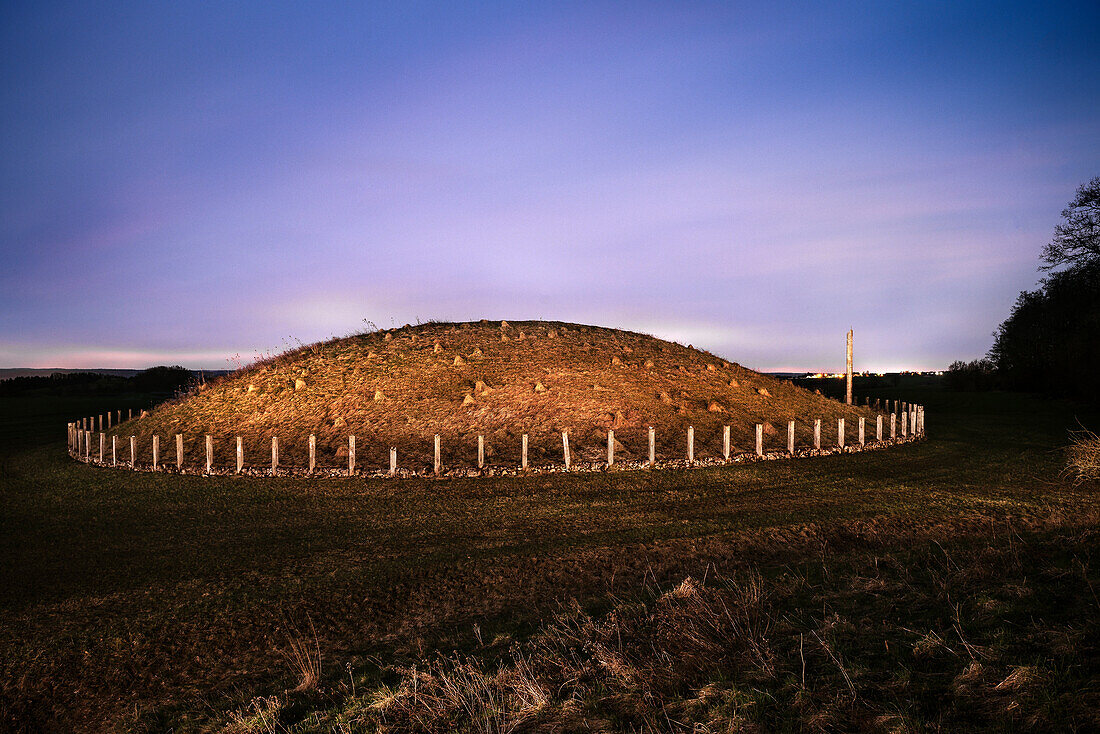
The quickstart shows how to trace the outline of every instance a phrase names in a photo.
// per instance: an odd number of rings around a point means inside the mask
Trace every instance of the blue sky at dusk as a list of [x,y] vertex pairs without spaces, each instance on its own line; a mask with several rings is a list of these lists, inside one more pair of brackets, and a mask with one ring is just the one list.
[[368,319],[382,328],[422,319],[547,318],[637,329],[700,347],[757,369],[842,369],[845,330],[855,327],[857,369],[938,368],[983,354],[1019,291],[1036,284],[1038,256],[1077,186],[1100,172],[1100,4],[1081,3],[228,3],[5,3],[0,14],[0,367],[143,367],[164,363],[224,369],[228,359],[360,330]]

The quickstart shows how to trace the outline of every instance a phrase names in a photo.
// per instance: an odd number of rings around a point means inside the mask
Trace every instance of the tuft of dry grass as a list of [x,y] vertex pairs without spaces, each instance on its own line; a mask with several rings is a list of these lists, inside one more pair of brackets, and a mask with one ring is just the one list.
[[1087,430],[1082,430],[1074,434],[1072,442],[1067,450],[1067,472],[1077,483],[1100,479],[1100,435]]
[[286,646],[281,652],[288,665],[297,676],[298,684],[294,691],[299,692],[316,689],[322,675],[322,658],[319,639],[312,618],[307,616],[309,630],[309,634],[288,620],[284,623],[285,628]]

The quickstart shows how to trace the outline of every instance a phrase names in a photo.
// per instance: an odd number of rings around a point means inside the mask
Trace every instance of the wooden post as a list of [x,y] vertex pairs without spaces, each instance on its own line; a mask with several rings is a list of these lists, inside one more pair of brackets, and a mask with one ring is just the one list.
[[925,412],[923,404],[919,409],[919,415],[918,426],[920,433],[923,436],[925,433],[924,418]]
[[608,430],[607,447],[607,462],[609,467],[613,466],[614,460],[614,430]]
[[845,445],[845,418],[838,418],[838,446],[843,449]]
[[726,461],[728,461],[730,457],[731,447],[731,436],[730,438],[731,428],[728,424],[723,427],[723,456]]
[[860,417],[858,421],[858,440],[861,447],[865,445],[865,417]]
[[153,470],[157,471],[159,467],[159,435],[155,434],[152,437],[152,462]]
[[122,417],[122,413],[121,409],[117,409],[117,421],[119,425],[121,424],[122,420],[121,415]]
[[911,435],[916,436],[917,409],[915,407],[911,407],[910,412],[910,431]]
[[112,460],[111,465],[116,467],[117,463],[117,436],[112,436],[111,448]]
[[395,475],[397,468],[397,451],[396,447],[390,447],[390,457],[389,474],[391,477]]
[[134,409],[130,408],[128,410],[128,420],[132,420],[133,416],[132,414]]
[[101,433],[104,429],[103,428],[103,416],[101,413],[98,417],[98,429]]
[[112,412],[108,410],[107,415],[107,427],[109,431],[112,427]]
[[211,473],[213,461],[213,444],[211,435],[207,434],[205,437],[205,445],[206,465],[205,470],[207,474]]
[[85,434],[85,460],[86,462],[90,461],[90,450],[91,432],[87,431]]
[[183,436],[182,434],[176,434],[176,449],[177,469],[182,472],[184,451]]
[[314,471],[316,466],[316,435],[311,433],[309,436],[308,447],[309,454],[308,461],[308,471],[311,475]]
[[277,436],[271,436],[271,471],[273,477],[277,474],[279,460],[279,441]]
[[689,464],[694,463],[694,430],[693,426],[689,426],[687,430],[687,444],[688,460]]
[[[483,469],[485,463],[484,440],[484,435],[478,435],[478,446],[477,461],[479,469]],[[568,458],[567,458],[566,462],[568,467]],[[566,451],[566,455],[568,456],[568,451]]]
[[136,436],[132,435],[130,437],[130,468],[135,470],[136,466]]
[[236,457],[236,473],[240,474],[243,470],[244,461],[243,444],[243,440],[241,436],[236,436],[236,443],[235,451]]
[[794,455],[795,453],[795,421],[788,421],[787,449],[789,454]]
[[908,415],[903,411],[900,415],[901,433],[902,438],[906,438],[908,434]]
[[755,424],[755,450],[756,456],[761,457],[763,456],[763,424]]
[[434,473],[436,476],[440,475],[442,469],[441,462],[441,457],[440,438],[439,434],[434,434]]
[[890,440],[896,440],[896,413],[890,413]]
[[571,461],[568,432],[563,431],[562,434],[564,462],[566,471],[569,471],[571,467]]
[[853,402],[852,388],[853,376],[853,330],[851,329],[847,332],[846,349],[846,403],[850,406]]
[[814,426],[813,440],[814,442],[814,450],[821,450],[821,418],[815,419]]
[[101,432],[99,435],[99,444],[98,459],[99,463],[103,463],[104,454],[105,450],[105,434]]
[[521,470],[527,470],[528,466],[528,434],[522,434],[521,447]]
[[876,441],[880,442],[882,441],[883,423],[883,418],[881,414],[876,415]]
[[349,443],[348,458],[348,477],[354,476],[355,472],[356,456],[356,450],[355,435],[349,435],[348,439]]
[[648,456],[650,469],[655,466],[655,430],[652,426],[648,426]]

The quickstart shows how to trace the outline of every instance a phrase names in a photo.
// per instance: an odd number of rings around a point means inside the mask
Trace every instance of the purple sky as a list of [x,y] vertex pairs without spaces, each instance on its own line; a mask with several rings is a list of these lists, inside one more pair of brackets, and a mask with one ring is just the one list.
[[657,3],[86,3],[6,2],[0,13],[0,367],[144,367],[167,362],[207,368],[362,328],[364,318],[383,328],[423,319],[560,319],[635,329],[698,346],[756,369],[842,369],[846,328],[855,327],[857,369],[930,369],[982,355],[1020,290],[1034,287],[1039,253],[1077,186],[1100,172],[1100,5],[1081,3]]

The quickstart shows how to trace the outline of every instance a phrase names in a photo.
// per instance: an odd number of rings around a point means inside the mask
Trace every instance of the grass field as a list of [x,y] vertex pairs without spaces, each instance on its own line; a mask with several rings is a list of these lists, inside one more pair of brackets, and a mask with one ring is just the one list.
[[[91,401],[11,398],[0,404],[0,710],[4,726],[32,730],[167,730],[264,727],[337,730],[378,724],[374,701],[414,680],[401,666],[444,665],[435,653],[473,655],[479,666],[509,665],[513,642],[528,656],[556,632],[544,622],[578,599],[592,635],[604,635],[634,602],[655,606],[687,576],[712,579],[696,594],[699,609],[712,607],[758,572],[770,622],[771,675],[751,674],[742,649],[723,649],[658,685],[640,689],[641,673],[617,689],[606,679],[547,702],[523,725],[660,731],[650,709],[626,706],[624,700],[647,700],[672,721],[711,721],[764,730],[814,728],[1086,728],[1098,694],[1095,552],[1100,496],[1095,485],[1074,486],[1060,477],[1068,428],[1097,421],[1069,404],[1004,394],[954,394],[916,387],[871,394],[925,403],[929,440],[888,451],[694,470],[430,481],[298,480],[134,474],[79,465],[65,456],[64,421],[110,408],[144,405],[144,396]],[[288,653],[300,639],[320,647],[322,677],[316,687],[293,694],[301,679]],[[438,705],[439,719],[409,718],[441,731],[472,724]],[[707,685],[715,695],[692,708]],[[856,593],[851,582],[879,579]],[[639,622],[636,641],[651,633]],[[806,658],[810,681],[795,659]]]

